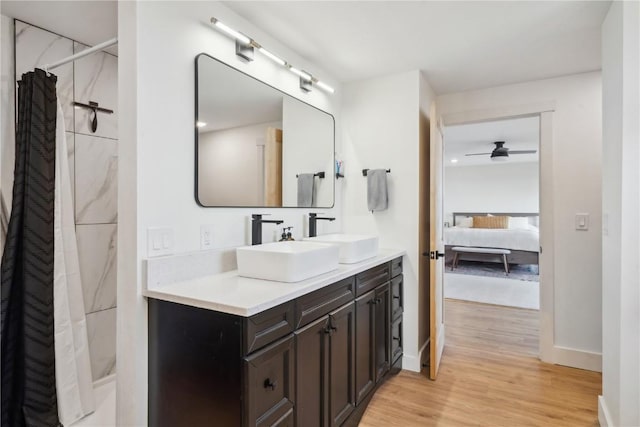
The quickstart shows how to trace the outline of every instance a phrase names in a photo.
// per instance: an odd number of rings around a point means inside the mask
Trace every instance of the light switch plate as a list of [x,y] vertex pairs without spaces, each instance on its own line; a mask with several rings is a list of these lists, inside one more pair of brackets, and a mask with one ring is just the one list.
[[173,230],[170,228],[148,228],[148,248],[147,257],[154,257],[172,254],[174,249],[174,239]]
[[575,228],[576,230],[585,231],[589,229],[589,214],[587,213],[577,213],[575,217]]
[[200,232],[200,246],[201,250],[205,250],[213,248],[213,242],[214,226],[210,224],[208,225],[201,225]]

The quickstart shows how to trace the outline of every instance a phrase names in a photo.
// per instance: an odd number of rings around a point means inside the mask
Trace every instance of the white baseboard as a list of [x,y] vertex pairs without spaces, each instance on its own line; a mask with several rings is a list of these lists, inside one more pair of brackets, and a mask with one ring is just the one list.
[[420,364],[420,369],[422,369],[422,362],[420,361],[424,360],[423,358],[423,354],[425,350],[429,344],[430,339],[427,339],[423,345],[420,348],[418,352],[418,360]]
[[553,351],[553,363],[560,365],[582,369],[599,372],[602,372],[602,357],[601,353],[597,353],[580,350],[558,346],[554,346]]
[[93,387],[96,388],[116,380],[116,374],[114,373],[99,379],[93,382]]
[[601,427],[613,427],[613,425],[609,411],[603,396],[601,394],[598,398],[598,420]]
[[403,356],[402,365],[402,369],[414,372],[418,372],[418,374],[421,370],[421,366],[419,354],[418,356],[413,356],[405,354]]

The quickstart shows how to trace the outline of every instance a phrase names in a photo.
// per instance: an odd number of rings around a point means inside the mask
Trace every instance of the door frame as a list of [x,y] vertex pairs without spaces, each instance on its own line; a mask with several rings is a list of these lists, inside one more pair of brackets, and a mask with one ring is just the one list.
[[[537,116],[540,120],[539,151],[539,210],[540,244],[541,250],[539,258],[540,286],[540,303],[539,318],[540,322],[539,339],[539,358],[544,362],[553,363],[554,337],[554,250],[553,191],[553,114],[555,110],[555,101],[548,101],[539,103],[507,107],[466,111],[441,115],[444,126],[448,126],[506,119]],[[543,194],[551,197],[542,198]]]

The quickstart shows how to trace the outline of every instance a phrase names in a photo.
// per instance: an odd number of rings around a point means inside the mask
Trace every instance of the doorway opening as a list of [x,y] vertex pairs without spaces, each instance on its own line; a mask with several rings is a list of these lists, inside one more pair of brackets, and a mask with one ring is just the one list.
[[445,251],[444,290],[445,298],[526,309],[539,310],[539,117],[533,116],[450,126],[444,128],[444,236]]
[[527,343],[517,349],[521,352],[537,355],[541,353],[540,309],[541,295],[540,264],[541,232],[541,113],[510,117],[489,117],[479,120],[462,121],[445,125],[443,131],[443,240],[445,251],[443,274],[444,295],[448,312],[453,306],[468,312],[481,314],[489,306],[496,306],[495,313],[501,313],[505,318],[497,322],[508,322],[521,313],[517,310],[529,310],[520,314],[528,318],[527,329],[512,331]]

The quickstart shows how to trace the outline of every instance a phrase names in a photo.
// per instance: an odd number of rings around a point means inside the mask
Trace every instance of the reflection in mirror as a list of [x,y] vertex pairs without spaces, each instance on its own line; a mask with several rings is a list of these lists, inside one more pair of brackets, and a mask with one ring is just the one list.
[[197,161],[196,184],[196,199],[203,207],[332,207],[334,203],[334,123],[333,116],[284,93],[205,54],[196,57],[196,151]]

